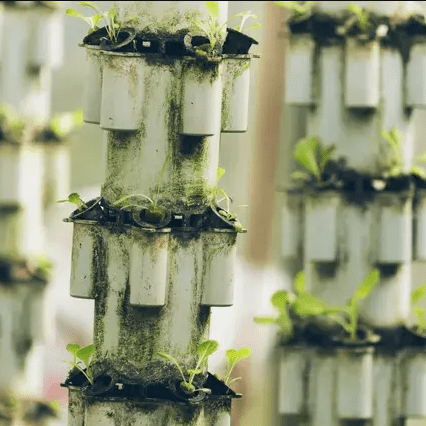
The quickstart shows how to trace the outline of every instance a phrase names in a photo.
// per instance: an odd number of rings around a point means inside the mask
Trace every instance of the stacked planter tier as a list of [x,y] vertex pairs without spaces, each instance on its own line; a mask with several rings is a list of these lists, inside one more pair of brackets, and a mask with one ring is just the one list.
[[[409,173],[415,163],[414,149],[413,108],[424,108],[425,36],[408,34],[402,47],[390,33],[385,39],[371,38],[365,41],[355,35],[330,34],[347,14],[347,2],[319,2],[320,13],[315,12],[307,21],[290,21],[290,41],[286,66],[286,103],[306,108],[306,136],[316,136],[325,147],[335,145],[333,158],[322,178],[335,178],[325,183],[310,182],[286,191],[281,213],[282,234],[281,255],[284,265],[294,261],[303,265],[307,291],[333,305],[346,305],[362,280],[374,267],[380,271],[380,279],[374,289],[360,304],[360,316],[381,338],[379,345],[328,345],[325,340],[314,341],[295,335],[295,344],[282,344],[279,403],[279,409],[288,424],[337,425],[344,421],[355,421],[376,426],[389,426],[413,417],[426,417],[423,407],[426,363],[423,344],[415,345],[408,339],[400,338],[401,328],[409,325],[412,263],[426,260],[424,180]],[[397,128],[401,134],[400,170],[398,176],[389,177],[386,161],[390,149],[380,132]],[[390,7],[376,12],[383,15]]]
[[[216,204],[220,138],[221,132],[244,132],[247,126],[248,91],[250,55],[227,55],[208,60],[187,56],[169,57],[165,54],[112,52],[85,45],[87,54],[87,87],[84,106],[84,121],[100,125],[107,133],[107,153],[106,176],[99,198],[88,203],[88,208],[73,213],[69,219],[74,226],[71,275],[71,296],[95,300],[93,372],[95,381],[94,386],[85,386],[70,374],[65,384],[69,389],[69,425],[121,424],[150,425],[165,424],[182,425],[187,424],[224,426],[230,424],[231,399],[239,396],[211,375],[198,378],[197,387],[209,388],[212,392],[185,396],[176,386],[182,379],[174,364],[161,361],[157,352],[165,352],[178,359],[184,371],[195,366],[197,345],[209,338],[210,307],[224,307],[233,305],[237,233],[243,231],[235,220]],[[156,220],[148,210],[153,205],[145,197],[149,197],[163,213]],[[129,196],[127,202],[116,202]]]

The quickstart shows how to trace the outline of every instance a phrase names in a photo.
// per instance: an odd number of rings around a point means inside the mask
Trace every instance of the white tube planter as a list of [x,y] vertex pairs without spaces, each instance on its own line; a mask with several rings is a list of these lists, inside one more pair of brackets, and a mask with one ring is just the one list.
[[369,108],[373,108],[377,107],[379,100],[379,83],[380,61],[380,49],[379,42],[375,40],[369,42],[363,43],[354,38],[348,38],[345,53],[345,105],[348,107]]
[[70,293],[72,297],[87,299],[93,299],[95,269],[97,265],[97,261],[95,257],[95,251],[96,241],[98,237],[98,227],[97,222],[81,221],[74,222],[72,251]]
[[109,130],[135,131],[139,128],[144,100],[144,75],[145,63],[141,57],[131,54],[124,54],[101,51],[101,60],[103,64],[103,76],[101,106],[100,127]]
[[285,75],[285,101],[290,104],[299,105],[308,105],[312,104],[313,100],[312,92],[313,88],[313,64],[315,43],[310,35],[292,35],[290,41],[290,45],[286,63],[287,63]]
[[415,215],[415,221],[414,246],[414,256],[415,260],[422,261],[426,261],[426,190],[418,191],[418,201],[416,206]]
[[306,354],[306,348],[288,346],[282,349],[280,356],[278,400],[278,406],[279,414],[288,415],[301,415],[306,397],[304,390],[304,372],[306,368],[307,361]]
[[396,194],[384,194],[379,197],[380,218],[378,248],[378,255],[377,259],[378,263],[389,264],[397,264],[411,261],[412,251],[412,222],[411,197],[406,197],[401,202],[401,197]]
[[197,136],[211,136],[220,132],[221,122],[222,80],[221,63],[219,63],[209,71],[199,69],[199,65],[194,61],[185,64],[183,73],[182,84],[183,95],[181,108],[182,110],[182,134]]
[[307,261],[316,262],[335,262],[337,259],[337,229],[339,198],[335,193],[321,193],[316,196],[311,195],[307,197],[305,216],[305,254]]
[[213,426],[231,426],[231,418],[230,413],[226,412],[223,412],[219,414],[218,417]]
[[85,45],[86,51],[86,76],[83,101],[83,119],[85,123],[100,124],[100,115],[102,91],[102,63],[100,59],[100,50],[98,46],[93,46]]
[[242,132],[246,132],[248,125],[249,94],[250,82],[250,57],[242,58],[227,58],[224,62],[224,83],[222,97],[222,126],[221,131],[225,133]]
[[413,107],[426,107],[426,38],[423,37],[418,39],[412,46],[410,50],[409,59],[406,70],[406,105]]
[[129,279],[130,285],[130,304],[140,306],[164,306],[166,299],[166,293],[168,273],[168,253],[169,233],[142,233],[134,230],[134,236],[131,248],[130,257],[130,275]]
[[31,65],[40,67],[47,66],[50,68],[57,68],[62,64],[63,54],[63,20],[61,14],[50,12],[45,13],[35,12],[34,29],[32,42],[33,44],[31,51]]
[[404,417],[426,417],[426,352],[422,349],[406,349],[403,354],[401,359],[402,365],[402,379],[404,384],[403,403],[402,401]]
[[217,232],[215,233],[206,233],[203,248],[204,261],[203,272],[204,283],[201,304],[209,306],[232,306],[234,299],[234,279],[236,259],[236,232]]
[[281,215],[282,237],[282,256],[285,258],[295,258],[300,254],[303,241],[303,230],[302,226],[303,208],[303,198],[298,194],[292,194],[288,193],[288,197],[287,204],[282,207]]
[[19,191],[20,169],[20,150],[19,146],[13,145],[6,143],[0,143],[0,204],[4,205],[7,204],[14,204],[19,203],[20,199]]
[[337,351],[337,389],[336,393],[337,401],[337,414],[340,419],[368,419],[372,417],[373,386],[373,348],[339,348]]

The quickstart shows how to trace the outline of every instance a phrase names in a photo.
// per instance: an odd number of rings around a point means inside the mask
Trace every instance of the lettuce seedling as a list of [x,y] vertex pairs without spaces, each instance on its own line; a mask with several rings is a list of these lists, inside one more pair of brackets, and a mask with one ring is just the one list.
[[[193,384],[193,381],[196,375],[202,373],[207,364],[208,357],[215,352],[218,348],[218,342],[213,340],[207,340],[199,345],[197,348],[198,359],[196,365],[194,369],[187,369],[188,379],[185,376],[181,367],[176,359],[172,356],[166,353],[162,352],[158,352],[157,355],[168,361],[169,361],[175,364],[182,378],[181,386],[189,392],[193,392],[197,390]],[[206,390],[203,391],[207,392]]]
[[426,333],[426,310],[419,306],[415,305],[425,296],[426,292],[426,283],[412,292],[411,297],[411,304],[413,308],[413,311],[417,319],[417,326],[418,330],[422,333]]
[[289,10],[291,14],[292,19],[299,20],[306,19],[310,16],[312,12],[312,8],[314,4],[314,1],[306,1],[302,3],[298,1],[273,1],[274,4]]
[[318,183],[321,182],[323,173],[328,162],[333,156],[335,149],[334,145],[326,147],[325,148],[317,137],[313,136],[298,141],[294,149],[293,154],[294,159],[306,170],[304,171],[296,171],[291,174],[292,179],[297,180],[309,181],[313,177]]
[[249,347],[245,347],[238,350],[232,349],[226,350],[227,368],[223,380],[228,387],[234,382],[241,379],[241,377],[230,380],[231,374],[233,370],[237,363],[243,359],[247,358],[251,355],[251,351]]
[[[240,24],[235,27],[236,31],[243,32],[243,28],[246,21],[250,18],[252,18],[255,22],[258,18],[256,14],[255,14],[251,11],[246,11],[238,13],[234,16],[242,18]],[[253,24],[247,28],[247,31],[252,29],[261,28],[261,24],[260,23],[257,23]]]
[[[66,361],[71,365],[81,371],[90,383],[93,386],[93,374],[91,370],[91,364],[94,348],[93,344],[80,348],[80,346],[76,344],[68,344],[66,347],[67,351],[73,355],[73,362]],[[84,362],[85,371],[83,367],[82,368],[81,362]]]
[[87,204],[81,199],[79,194],[77,193],[71,193],[68,197],[67,199],[59,200],[56,202],[59,203],[68,202],[73,204],[77,206],[79,212],[81,212],[85,209],[87,209]]

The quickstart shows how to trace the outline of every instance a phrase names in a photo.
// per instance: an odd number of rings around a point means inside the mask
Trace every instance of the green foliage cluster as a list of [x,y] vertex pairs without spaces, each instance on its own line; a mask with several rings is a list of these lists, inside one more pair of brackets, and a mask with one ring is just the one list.
[[305,290],[305,275],[303,271],[299,272],[295,279],[294,285],[295,293],[282,290],[275,292],[272,296],[271,303],[278,311],[278,317],[255,317],[254,321],[259,324],[273,324],[278,326],[282,335],[289,340],[293,335],[294,327],[293,318],[320,317],[326,317],[341,326],[348,336],[350,341],[356,341],[359,321],[359,302],[367,297],[379,280],[379,271],[375,269],[368,274],[360,284],[354,294],[345,306],[330,306],[324,301],[314,296]]
[[417,327],[418,331],[422,333],[426,333],[426,309],[417,305],[424,297],[426,293],[426,284],[424,284],[415,290],[411,293],[411,304],[415,315],[417,319]]
[[[201,343],[197,348],[198,359],[194,369],[187,369],[186,373],[188,377],[184,374],[183,370],[178,361],[172,356],[163,352],[159,352],[158,356],[174,364],[177,368],[182,378],[181,386],[189,392],[194,392],[196,389],[193,383],[195,376],[204,372],[207,366],[208,357],[218,350],[219,345],[217,341],[213,340],[208,340]],[[241,378],[235,378],[231,380],[231,374],[234,368],[239,361],[250,356],[251,352],[250,349],[245,347],[239,350],[232,349],[226,350],[227,368],[223,380],[227,386]],[[203,390],[208,394],[208,390]]]
[[93,384],[93,373],[91,369],[91,364],[94,348],[93,344],[91,344],[81,348],[79,345],[70,343],[66,346],[66,350],[73,355],[73,362],[67,361],[70,365],[82,372],[87,379],[92,386]]

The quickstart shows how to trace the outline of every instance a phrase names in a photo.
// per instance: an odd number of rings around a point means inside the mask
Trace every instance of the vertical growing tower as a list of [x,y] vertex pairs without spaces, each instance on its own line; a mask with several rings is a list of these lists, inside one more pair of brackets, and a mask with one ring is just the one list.
[[[52,70],[60,65],[62,58],[62,14],[58,8],[58,2],[1,2],[0,39],[1,63],[0,80],[1,124],[0,151],[0,314],[0,394],[4,396],[16,388],[16,381],[22,375],[29,352],[41,339],[44,327],[42,302],[47,279],[38,257],[45,252],[44,238],[43,205],[44,173],[43,167],[44,157],[43,144],[35,142],[35,131],[48,122],[50,115],[51,79]],[[35,363],[28,367],[31,371],[21,391],[40,398],[42,383],[42,366]]]
[[[282,214],[283,233],[282,252],[284,259],[296,262],[305,272],[307,291],[333,305],[344,305],[352,296],[363,278],[375,267],[380,271],[380,281],[360,305],[360,316],[380,337],[379,343],[367,339],[336,345],[331,336],[332,328],[302,329],[292,342],[284,344],[280,368],[279,411],[290,424],[335,425],[353,421],[378,426],[392,425],[401,420],[426,416],[424,378],[426,363],[424,336],[416,334],[409,325],[412,265],[414,261],[424,261],[424,180],[415,169],[413,116],[415,107],[425,108],[425,25],[419,11],[411,9],[415,2],[361,2],[366,9],[343,2],[319,2],[302,16],[290,18],[290,41],[286,74],[286,103],[306,107],[307,118],[306,136],[316,138],[325,146],[335,145],[335,155],[318,179],[287,192]],[[388,132],[388,142],[382,132]],[[294,391],[288,392],[290,382]]]
[[86,37],[82,45],[86,48],[88,69],[84,110],[84,121],[100,125],[104,130],[107,153],[106,176],[99,198],[92,200],[70,215],[74,227],[71,276],[71,296],[95,300],[94,351],[89,370],[90,382],[80,372],[73,370],[65,383],[69,390],[69,425],[146,425],[229,424],[230,401],[236,394],[212,375],[196,374],[195,383],[198,390],[186,395],[179,386],[182,378],[176,366],[159,358],[158,352],[167,353],[179,361],[184,373],[196,366],[197,346],[208,338],[210,307],[233,305],[233,280],[237,232],[243,231],[234,214],[217,206],[217,175],[221,132],[246,132],[250,64],[249,45],[244,48],[218,37],[216,44],[201,34],[187,32],[196,20],[220,27],[227,20],[227,2],[219,2],[219,10],[208,13],[204,2],[119,2],[120,19],[132,28],[123,28],[114,44],[103,29]]

